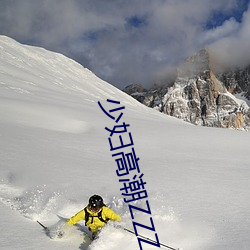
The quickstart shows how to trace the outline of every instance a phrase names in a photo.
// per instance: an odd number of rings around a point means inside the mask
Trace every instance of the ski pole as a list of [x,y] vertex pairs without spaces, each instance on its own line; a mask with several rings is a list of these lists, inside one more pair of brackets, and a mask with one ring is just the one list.
[[45,231],[49,229],[48,228],[42,224],[42,223],[37,220],[37,223],[43,227]]
[[[182,250],[179,248],[174,248],[166,245],[162,243],[159,243],[159,245],[163,246],[172,250]],[[146,237],[139,234],[136,236],[140,236],[140,237],[155,243],[157,243],[157,242],[151,239]],[[133,231],[129,230],[130,229],[123,228],[124,230],[128,232],[136,235]]]

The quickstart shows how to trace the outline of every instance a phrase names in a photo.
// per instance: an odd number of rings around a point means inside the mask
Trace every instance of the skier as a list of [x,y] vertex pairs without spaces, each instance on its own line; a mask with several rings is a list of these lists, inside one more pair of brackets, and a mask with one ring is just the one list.
[[109,220],[121,222],[121,217],[109,208],[105,206],[105,205],[101,196],[97,195],[92,195],[89,200],[89,204],[83,209],[73,216],[67,221],[67,224],[71,225],[75,224],[81,220],[85,220],[85,224],[89,229],[92,233],[93,240],[96,237],[102,227],[106,226],[105,225]]

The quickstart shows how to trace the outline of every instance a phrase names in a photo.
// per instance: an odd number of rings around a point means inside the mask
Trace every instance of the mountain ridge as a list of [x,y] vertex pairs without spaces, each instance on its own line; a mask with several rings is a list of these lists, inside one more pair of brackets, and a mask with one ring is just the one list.
[[213,67],[208,49],[202,49],[185,60],[176,70],[176,77],[171,85],[154,86],[153,89],[140,91],[143,88],[139,85],[133,85],[126,87],[123,91],[129,94],[145,105],[168,115],[176,117],[196,125],[227,128],[242,129],[248,130],[250,126],[250,110],[247,103],[250,96],[250,66],[245,69],[237,69],[229,71],[218,72]]

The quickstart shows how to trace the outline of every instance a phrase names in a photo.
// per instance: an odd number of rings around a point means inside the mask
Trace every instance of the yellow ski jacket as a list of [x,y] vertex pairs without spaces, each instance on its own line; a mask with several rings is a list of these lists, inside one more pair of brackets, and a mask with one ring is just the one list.
[[[98,231],[98,229],[102,228],[106,223],[102,221],[98,218],[98,214],[102,211],[101,216],[104,221],[105,221],[109,220],[121,222],[121,217],[109,208],[105,206],[104,206],[97,212],[95,212],[91,211],[88,207],[86,208],[89,215],[88,221],[85,222],[91,232],[94,233]],[[67,221],[67,224],[69,224],[73,225],[80,221],[81,220],[85,220],[85,210],[83,209],[73,216]]]

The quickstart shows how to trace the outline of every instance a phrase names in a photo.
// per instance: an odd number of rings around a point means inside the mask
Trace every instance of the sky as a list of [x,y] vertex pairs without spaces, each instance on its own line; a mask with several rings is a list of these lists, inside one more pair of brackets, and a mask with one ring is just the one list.
[[149,88],[154,83],[164,82],[172,71],[181,61],[201,48],[210,48],[218,61],[224,64],[240,64],[244,66],[250,62],[249,52],[250,48],[250,17],[249,0],[162,0],[85,0],[46,0],[42,1],[24,0],[0,0],[0,34],[9,36],[22,43],[43,47],[50,50],[62,53],[80,63],[101,78],[121,89],[132,83],[140,83]]

